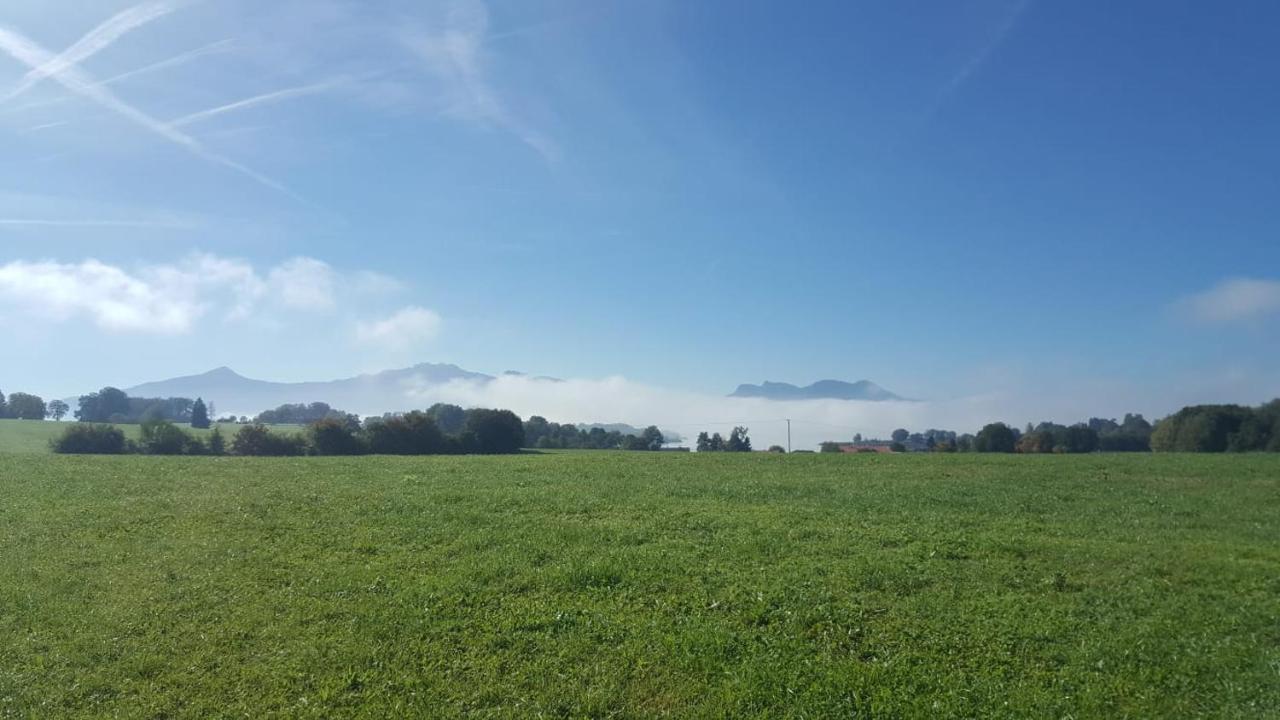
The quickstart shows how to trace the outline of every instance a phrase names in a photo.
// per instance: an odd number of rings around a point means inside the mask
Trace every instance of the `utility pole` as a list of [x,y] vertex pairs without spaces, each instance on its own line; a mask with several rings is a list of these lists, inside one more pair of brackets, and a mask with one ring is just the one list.
[[787,428],[787,451],[789,455],[791,452],[791,420],[786,418]]

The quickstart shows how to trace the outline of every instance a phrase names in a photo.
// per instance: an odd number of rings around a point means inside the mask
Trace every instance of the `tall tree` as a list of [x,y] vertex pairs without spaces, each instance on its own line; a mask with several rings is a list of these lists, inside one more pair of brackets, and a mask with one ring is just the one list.
[[75,414],[76,418],[83,422],[110,422],[114,416],[127,417],[131,411],[129,397],[122,391],[113,387],[104,387],[100,391],[79,397],[78,409]]
[[191,420],[190,424],[192,428],[201,429],[205,429],[209,428],[211,424],[208,409],[202,398],[198,397],[192,406],[191,413]]
[[11,394],[8,400],[9,413],[11,417],[24,420],[44,420],[47,410],[44,400],[38,396],[20,392]]
[[643,442],[644,448],[651,451],[655,451],[660,450],[665,443],[665,438],[657,426],[650,426],[645,429],[640,437]]
[[974,449],[980,453],[1011,453],[1015,451],[1017,436],[1012,429],[1002,422],[987,424],[978,434],[974,441]]
[[518,453],[525,443],[523,421],[510,410],[473,409],[467,411],[463,430],[463,434],[468,436],[474,447],[467,449],[486,454],[499,454]]
[[51,400],[47,405],[47,416],[56,422],[60,422],[70,411],[69,405],[65,402],[59,399]]
[[0,392],[0,418],[8,417],[8,410],[5,396],[3,392]]
[[910,437],[910,432],[903,428],[893,430],[891,438],[894,442],[903,443]]
[[728,440],[726,450],[733,452],[750,452],[752,449],[747,427],[734,427]]

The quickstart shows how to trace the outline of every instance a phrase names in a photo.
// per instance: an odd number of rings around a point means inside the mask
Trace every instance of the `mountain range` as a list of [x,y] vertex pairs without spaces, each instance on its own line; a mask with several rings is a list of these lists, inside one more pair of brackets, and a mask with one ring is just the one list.
[[817,399],[879,401],[888,401],[903,400],[903,398],[871,381],[865,380],[851,383],[837,380],[822,380],[803,387],[787,383],[765,381],[762,385],[742,384],[729,396],[743,398],[759,398],[771,400],[813,400]]
[[[414,366],[330,381],[296,382],[273,382],[244,377],[228,367],[220,367],[205,373],[143,384],[124,389],[132,397],[200,397],[215,403],[218,414],[250,415],[288,403],[325,402],[336,408],[363,415],[410,410],[423,405],[422,390],[456,381],[487,383],[496,379],[493,375],[469,371],[452,364],[421,363]],[[879,401],[903,400],[899,396],[868,380],[851,383],[835,380],[823,380],[804,387],[776,382],[765,382],[761,385],[741,384],[730,397],[776,400],[808,400],[817,399]],[[562,382],[553,378],[538,377],[533,379],[549,382]],[[502,376],[524,376],[509,370]]]
[[412,410],[422,403],[410,397],[411,391],[458,380],[486,382],[493,380],[493,376],[468,371],[451,364],[422,363],[411,367],[330,381],[285,383],[247,378],[226,367],[221,367],[202,374],[152,382],[124,389],[128,395],[136,397],[201,397],[215,403],[219,414],[228,413],[250,415],[288,403],[325,402],[336,408],[364,415]]

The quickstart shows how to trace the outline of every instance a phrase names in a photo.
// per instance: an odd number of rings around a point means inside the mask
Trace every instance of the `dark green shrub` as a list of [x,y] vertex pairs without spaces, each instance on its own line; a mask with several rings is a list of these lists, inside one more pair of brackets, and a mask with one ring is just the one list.
[[272,433],[264,426],[260,424],[243,426],[232,439],[232,454],[247,456],[298,456],[306,454],[306,440],[299,436]]
[[68,427],[61,436],[51,441],[52,452],[63,454],[123,454],[127,447],[124,433],[118,428],[108,425],[86,424],[77,423]]
[[204,454],[205,448],[201,442],[167,420],[149,420],[141,425],[141,438],[137,446],[142,453],[154,455],[193,455]]
[[208,439],[208,454],[218,456],[226,454],[226,446],[225,439],[219,427],[215,425]]

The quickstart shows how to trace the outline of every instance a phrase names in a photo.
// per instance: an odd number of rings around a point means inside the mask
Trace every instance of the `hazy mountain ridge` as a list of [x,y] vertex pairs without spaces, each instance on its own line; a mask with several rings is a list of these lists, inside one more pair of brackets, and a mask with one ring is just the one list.
[[760,385],[741,384],[729,397],[766,399],[771,400],[813,400],[822,399],[876,401],[899,401],[905,399],[869,380],[850,382],[827,379],[802,387],[787,383],[766,381]]
[[336,380],[284,383],[247,378],[224,366],[203,374],[173,378],[123,389],[131,396],[152,397],[201,397],[216,404],[218,414],[250,415],[288,403],[326,402],[334,407],[364,415],[410,410],[418,406],[410,396],[410,392],[426,386],[441,385],[457,380],[487,382],[493,380],[493,376],[469,371],[452,364],[421,363],[415,366]]
[[[607,432],[618,432],[623,435],[636,436],[641,436],[645,430],[625,423],[577,423],[576,428],[588,431],[597,427]],[[677,432],[659,428],[667,443],[677,443],[685,441],[683,436]]]

